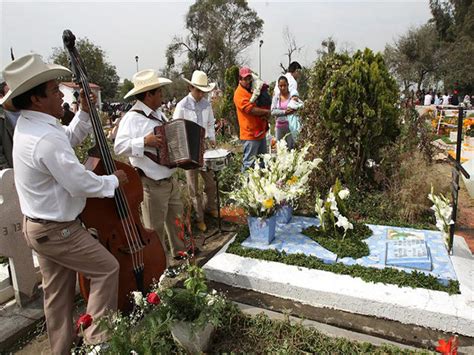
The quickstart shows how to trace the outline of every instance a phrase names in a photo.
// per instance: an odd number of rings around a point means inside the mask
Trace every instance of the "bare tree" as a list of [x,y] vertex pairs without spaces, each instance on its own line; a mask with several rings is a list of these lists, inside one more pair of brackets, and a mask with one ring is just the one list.
[[292,57],[294,53],[299,53],[303,47],[303,46],[298,47],[296,43],[296,40],[294,36],[290,31],[288,26],[286,26],[283,31],[283,38],[287,46],[287,50],[285,54],[284,54],[288,59],[288,65],[285,67],[281,62],[280,64],[281,70],[282,68],[282,73],[285,74],[288,70],[289,65],[292,61]]

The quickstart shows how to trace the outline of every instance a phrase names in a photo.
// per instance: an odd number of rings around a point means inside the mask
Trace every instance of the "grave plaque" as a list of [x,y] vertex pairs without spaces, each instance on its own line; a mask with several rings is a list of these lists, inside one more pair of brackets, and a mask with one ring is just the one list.
[[423,240],[410,239],[406,240],[388,240],[386,243],[386,265],[427,270],[432,270],[432,266],[430,253],[425,241]]

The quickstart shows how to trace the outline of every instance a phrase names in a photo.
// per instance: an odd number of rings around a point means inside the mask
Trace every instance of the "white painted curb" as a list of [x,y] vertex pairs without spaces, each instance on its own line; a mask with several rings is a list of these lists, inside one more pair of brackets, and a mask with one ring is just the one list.
[[224,246],[219,253],[205,264],[204,270],[208,279],[241,288],[254,290],[260,292],[318,307],[324,307],[399,321],[406,324],[411,324],[474,337],[473,266],[473,258],[463,238],[456,236],[454,249],[456,254],[451,258],[461,285],[461,295],[450,295],[444,292],[365,282],[361,279],[329,272],[242,257],[224,252],[233,240]]

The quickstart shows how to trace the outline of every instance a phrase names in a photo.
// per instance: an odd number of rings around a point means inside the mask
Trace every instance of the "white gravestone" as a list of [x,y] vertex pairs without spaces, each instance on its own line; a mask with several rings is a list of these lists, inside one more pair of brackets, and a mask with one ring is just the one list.
[[32,300],[37,297],[37,279],[36,272],[33,261],[32,251],[28,246],[22,234],[22,226],[23,216],[20,209],[19,201],[14,182],[13,169],[0,170],[0,255],[8,257],[11,270],[13,287],[16,301],[18,305],[23,306]]

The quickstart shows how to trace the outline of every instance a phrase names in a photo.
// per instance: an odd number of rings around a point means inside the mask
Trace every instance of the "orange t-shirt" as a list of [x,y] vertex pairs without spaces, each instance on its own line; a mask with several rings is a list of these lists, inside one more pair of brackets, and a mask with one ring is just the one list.
[[257,107],[255,103],[251,103],[250,100],[252,94],[239,84],[234,93],[234,103],[236,107],[238,121],[240,129],[240,140],[259,140],[265,137],[268,125],[267,120],[255,115],[249,114],[253,107]]

